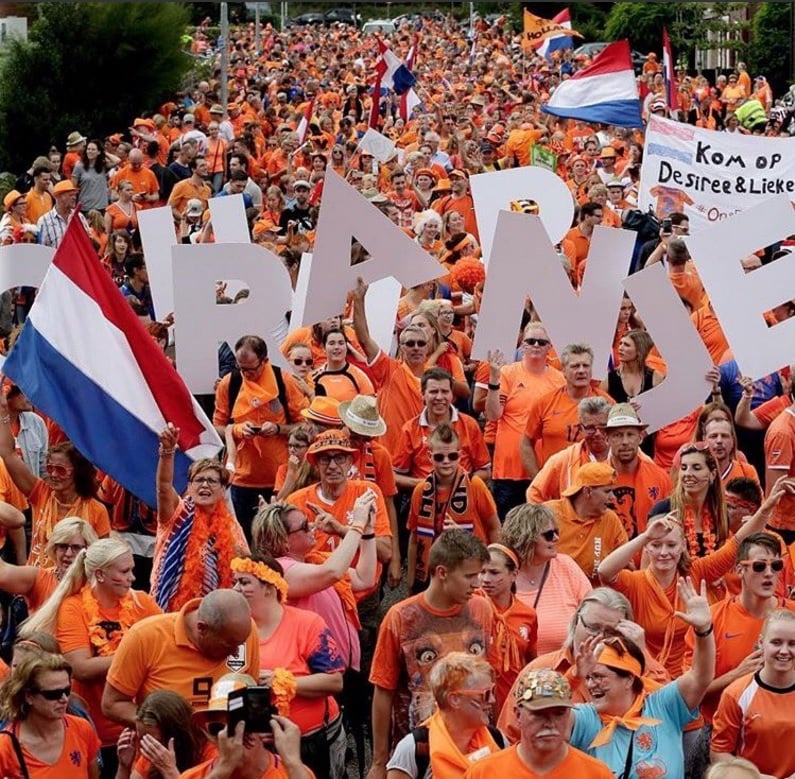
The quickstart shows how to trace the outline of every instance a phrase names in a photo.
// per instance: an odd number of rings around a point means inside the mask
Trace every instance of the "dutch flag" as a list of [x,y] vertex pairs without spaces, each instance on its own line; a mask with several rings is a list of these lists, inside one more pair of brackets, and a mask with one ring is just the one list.
[[416,82],[416,78],[410,70],[381,39],[377,39],[380,55],[376,63],[375,68],[382,88],[393,89],[396,94],[401,95],[408,91]]
[[[562,34],[545,39],[538,48],[538,53],[545,57],[549,61],[551,58],[551,54],[555,51],[568,48],[574,48],[573,37]],[[552,21],[561,25],[568,29],[572,28],[569,9],[566,8],[553,17]]]
[[158,434],[169,421],[180,429],[179,449],[175,461],[175,488],[181,492],[187,483],[187,470],[193,459],[216,456],[222,445],[220,438],[165,355],[161,351],[99,262],[81,222],[72,219],[45,277],[21,333],[2,368],[37,408],[56,421],[75,445],[89,460],[150,506],[157,506],[155,480],[158,455]]
[[561,82],[546,105],[541,107],[544,112],[561,117],[572,118],[592,123],[602,123],[624,127],[642,127],[640,101],[628,41],[622,40],[609,44],[595,58],[590,66],[576,73],[571,79]]

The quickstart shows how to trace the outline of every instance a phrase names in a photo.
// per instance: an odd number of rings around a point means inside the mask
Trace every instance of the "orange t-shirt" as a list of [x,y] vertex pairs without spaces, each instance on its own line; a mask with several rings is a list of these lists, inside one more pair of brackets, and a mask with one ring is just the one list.
[[619,471],[613,492],[614,509],[621,520],[628,536],[632,538],[646,529],[649,514],[653,506],[659,501],[669,496],[672,489],[671,479],[668,473],[658,466],[643,452],[639,452],[637,468],[633,473]]
[[67,507],[61,506],[56,499],[52,490],[42,479],[37,479],[28,497],[32,509],[33,525],[28,565],[45,566],[49,564],[45,551],[45,547],[55,525],[65,517],[78,517],[88,522],[100,538],[108,537],[111,529],[107,508],[95,498],[77,498],[75,502]]
[[[290,671],[297,678],[316,673],[344,673],[346,665],[324,620],[313,612],[284,604],[282,618],[271,636],[259,641],[261,670],[272,670],[278,667]],[[291,701],[289,716],[298,726],[303,734],[307,734],[323,726],[324,722],[332,722],[339,714],[339,708],[333,696],[312,696],[298,695]]]
[[524,777],[542,777],[546,779],[614,779],[613,774],[606,764],[566,744],[566,757],[552,769],[541,774],[532,770],[519,755],[516,745],[487,756],[472,765],[464,775],[464,779],[491,779],[496,776],[513,777],[517,779]]
[[691,321],[698,332],[714,363],[718,365],[723,354],[730,347],[717,317],[709,305],[705,305],[691,314]]
[[[764,440],[765,460],[767,469],[775,469],[780,475],[795,476],[795,411],[791,405],[773,421],[768,429]],[[775,529],[792,530],[795,526],[795,496],[786,493],[774,508],[768,524]]]
[[[111,187],[116,190],[122,181],[128,181],[132,184],[134,194],[143,194],[154,195],[159,193],[159,186],[157,178],[153,172],[148,168],[142,166],[138,171],[134,170],[128,165],[117,172],[113,177],[111,181]],[[142,208],[153,207],[155,203],[142,202],[137,204]]]
[[[416,418],[406,422],[402,427],[398,444],[393,459],[393,467],[397,473],[408,475],[414,478],[423,478],[429,475],[433,469],[428,443],[428,438],[433,429],[428,422],[426,409]],[[468,473],[487,468],[490,463],[490,456],[477,421],[471,416],[459,412],[455,407],[451,407],[451,425],[459,439],[460,445],[460,467]]]
[[[58,611],[55,636],[59,643],[61,652],[65,655],[73,651],[86,649],[93,658],[99,656],[91,641],[89,618],[83,607],[81,592],[64,599]],[[124,726],[108,719],[102,714],[101,703],[105,682],[104,676],[90,681],[82,681],[73,676],[72,681],[74,692],[82,698],[86,703],[103,746],[114,745]],[[110,609],[99,606],[100,621],[97,626],[107,640],[120,630],[119,621],[121,606]],[[153,615],[162,613],[160,608],[148,594],[141,592],[134,592],[134,617],[136,622]]]
[[[565,385],[536,399],[529,408],[525,434],[533,442],[539,467],[543,465],[551,455],[564,449],[570,444],[579,440],[580,431],[578,410],[579,400],[571,398],[567,391],[567,387]],[[591,387],[587,393],[587,397],[600,396],[612,403],[610,396],[598,389]]]
[[562,498],[545,503],[555,514],[560,535],[558,547],[559,552],[569,555],[579,566],[593,586],[599,586],[598,567],[602,560],[613,551],[627,542],[628,538],[621,521],[615,512],[608,509],[597,519],[586,519],[578,517],[570,498]]
[[441,215],[453,211],[460,213],[464,221],[464,231],[474,236],[479,243],[480,241],[474,207],[474,201],[471,195],[467,194],[457,197],[450,195],[440,198],[431,204],[431,208]]
[[392,465],[392,458],[388,450],[381,444],[374,440],[370,440],[355,454],[349,478],[360,480],[371,481],[377,484],[385,498],[392,498],[398,493]]
[[690,414],[658,430],[655,435],[654,462],[665,471],[670,471],[673,465],[674,457],[681,446],[692,441],[697,427],[698,420],[702,407],[700,406]]
[[496,425],[493,470],[493,478],[498,479],[522,480],[527,478],[519,450],[521,439],[527,424],[530,405],[535,400],[565,385],[565,380],[561,372],[554,368],[547,366],[542,374],[529,372],[521,360],[501,368],[499,398],[502,407],[502,414]]
[[761,404],[751,412],[763,426],[769,427],[775,419],[792,404],[788,396],[787,395],[777,396]]
[[46,191],[40,194],[32,189],[25,195],[26,209],[26,221],[35,225],[40,217],[52,210],[54,204],[52,196]]
[[[22,753],[27,769],[28,776],[44,779],[86,779],[89,775],[89,767],[96,763],[100,748],[100,741],[90,722],[84,718],[66,714],[63,719],[64,733],[64,741],[61,753],[55,763],[45,763],[28,749],[25,745],[21,744]],[[22,779],[22,772],[10,738],[1,738],[0,743],[0,770],[2,776],[11,779]],[[8,727],[19,737],[19,724],[13,723]]]
[[185,179],[175,184],[168,199],[168,205],[178,212],[183,213],[190,199],[198,199],[202,202],[203,208],[207,208],[208,201],[212,196],[212,189],[208,184],[204,183],[197,185],[190,179]]
[[[728,597],[710,607],[714,629],[716,655],[715,662],[715,679],[738,667],[755,649],[760,638],[761,630],[765,620],[748,613],[737,597]],[[705,721],[711,724],[718,706],[722,691],[707,693],[701,703],[701,713]],[[686,671],[691,667],[694,644],[694,633],[691,626],[685,636],[686,646],[683,667]],[[775,607],[795,611],[795,602],[780,597]]]
[[301,420],[300,411],[310,405],[293,376],[286,371],[282,371],[288,409],[284,409],[280,400],[275,375],[270,364],[266,364],[263,374],[253,382],[242,376],[242,384],[233,408],[229,409],[229,391],[231,373],[222,379],[216,390],[213,424],[217,426],[228,425],[234,419],[233,434],[238,449],[232,483],[237,486],[254,487],[273,487],[278,465],[287,461],[288,456],[286,435],[264,436],[258,435],[246,440],[242,436],[242,423],[247,422],[260,426],[266,422],[283,425]]
[[469,489],[452,489],[458,483],[462,472],[459,468],[454,485],[438,488],[434,497],[428,490],[428,497],[423,496],[429,484],[424,480],[417,484],[412,493],[407,527],[412,535],[416,536],[417,548],[415,567],[415,582],[427,582],[430,574],[428,565],[430,548],[435,538],[441,534],[445,515],[454,520],[459,528],[471,532],[485,543],[490,543],[485,521],[497,516],[496,504],[485,483],[477,475],[469,481]]
[[323,368],[313,376],[316,395],[324,395],[335,399],[341,403],[350,401],[357,395],[374,395],[375,391],[372,382],[365,372],[356,366],[348,363],[342,371],[332,371]]
[[694,265],[690,262],[687,262],[683,270],[674,271],[669,265],[668,276],[671,283],[678,295],[689,303],[694,312],[703,306],[705,302],[705,291]]
[[711,751],[736,755],[752,762],[762,774],[778,777],[790,777],[795,771],[795,752],[787,745],[792,743],[789,735],[795,736],[793,725],[795,721],[795,698],[790,687],[779,691],[762,684],[757,674],[748,674],[732,682],[724,691],[714,718],[710,747]]
[[[261,774],[259,779],[290,779],[290,775],[278,755],[271,754],[271,763],[267,770]],[[205,779],[211,775],[216,761],[213,759],[188,769],[180,774],[180,779]],[[305,766],[304,767],[311,779],[315,778],[314,773]]]
[[186,630],[184,615],[199,608],[202,599],[197,598],[190,601],[178,612],[160,614],[141,621],[132,626],[114,655],[106,680],[119,692],[140,704],[150,692],[167,689],[177,693],[187,700],[196,711],[206,708],[213,684],[226,674],[233,672],[242,673],[258,678],[260,668],[258,632],[255,623],[251,622],[251,631],[245,643],[240,645],[235,654],[221,659],[210,658],[204,655],[191,643]]
[[29,593],[25,596],[28,606],[29,613],[33,613],[40,608],[55,590],[59,583],[53,568],[44,568],[36,567],[36,578],[33,586]]
[[736,459],[731,460],[730,465],[721,475],[721,482],[724,487],[732,479],[741,477],[748,478],[760,485],[760,481],[755,467],[749,463]]
[[527,502],[538,503],[559,499],[563,490],[567,489],[572,483],[576,471],[583,465],[596,460],[588,449],[585,441],[579,441],[554,454],[547,460],[526,491]]
[[[632,605],[635,621],[644,628],[647,648],[654,657],[665,666],[673,679],[681,675],[685,649],[684,637],[688,628],[688,624],[673,617],[674,610],[680,610],[676,588],[676,576],[670,587],[663,589],[648,569],[637,571],[622,570],[613,582],[606,583],[626,596]],[[710,592],[710,584],[716,582],[730,570],[734,563],[738,546],[737,541],[732,537],[720,549],[702,558],[693,559],[690,575],[697,590],[703,580],[707,582],[709,595],[713,601],[717,600],[714,590]]]
[[406,364],[390,357],[381,350],[369,366],[377,392],[379,413],[388,426],[385,434],[378,439],[391,453],[396,451],[404,423],[420,414],[424,405],[421,389],[420,377],[414,375]]
[[576,276],[579,268],[587,259],[590,243],[590,237],[584,235],[577,225],[570,229],[563,238],[570,242],[575,249],[574,263],[572,270],[574,275]]
[[[321,367],[325,363],[327,359],[323,345],[313,340],[312,326],[295,329],[289,333],[280,346],[280,350],[286,358],[291,347],[297,344],[302,344],[309,347],[311,351],[313,360],[313,370]],[[351,328],[347,326],[343,328],[347,341],[361,353],[363,350]]]

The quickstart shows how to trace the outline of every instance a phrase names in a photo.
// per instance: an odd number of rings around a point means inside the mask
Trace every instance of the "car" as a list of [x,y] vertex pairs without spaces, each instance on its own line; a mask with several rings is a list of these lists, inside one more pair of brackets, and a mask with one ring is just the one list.
[[326,23],[336,23],[338,22],[351,25],[357,25],[360,18],[352,9],[346,8],[336,8],[324,13]]
[[[609,44],[606,42],[590,42],[581,45],[572,52],[575,59],[581,57],[592,59]],[[638,73],[642,72],[643,66],[646,61],[646,56],[635,50],[631,50],[631,59],[634,70]]]
[[326,21],[324,14],[313,12],[308,12],[292,19],[292,23],[300,26],[315,25],[323,25]]
[[390,34],[394,32],[396,28],[395,23],[389,19],[373,19],[364,23],[361,30],[362,34],[376,33],[380,31],[384,34]]

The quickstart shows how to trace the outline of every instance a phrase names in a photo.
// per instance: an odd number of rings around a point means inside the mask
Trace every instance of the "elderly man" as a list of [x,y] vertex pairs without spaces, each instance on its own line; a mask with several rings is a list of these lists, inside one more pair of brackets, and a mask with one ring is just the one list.
[[565,677],[549,668],[522,672],[515,690],[513,704],[520,737],[518,744],[477,761],[466,771],[465,779],[490,779],[495,776],[509,776],[513,779],[535,779],[549,775],[575,777],[579,779],[613,779],[613,774],[604,763],[570,746],[568,740],[572,725],[571,710],[574,706],[571,688]]
[[599,584],[597,569],[601,560],[628,540],[627,535],[618,516],[609,507],[612,501],[616,475],[612,466],[607,463],[593,462],[581,466],[575,475],[573,484],[562,492],[562,498],[545,503],[555,514],[560,534],[558,552],[570,555],[583,571],[594,586]]
[[585,397],[578,403],[578,424],[580,440],[551,456],[545,463],[532,482],[527,490],[526,497],[528,502],[539,503],[560,498],[563,491],[572,484],[575,472],[583,465],[589,462],[602,462],[607,459],[609,452],[605,429],[609,411],[611,407],[605,397]]
[[578,404],[583,398],[596,396],[609,397],[591,385],[593,350],[587,344],[570,344],[564,348],[560,356],[565,385],[534,400],[529,410],[526,428],[520,443],[520,450],[527,475],[533,480],[548,458],[579,439],[580,435],[578,424]]
[[[57,249],[61,242],[66,230],[70,216],[75,209],[79,190],[72,184],[71,180],[64,180],[55,185],[52,191],[55,201],[54,207],[38,219],[37,223],[38,233],[38,243]],[[84,216],[78,213],[78,217],[88,232],[88,224]]]
[[115,654],[107,676],[102,705],[104,715],[129,727],[135,728],[137,706],[153,691],[166,689],[178,693],[197,710],[207,705],[213,683],[231,671],[252,674],[259,678],[259,637],[246,599],[234,590],[223,589],[213,591],[203,598],[190,600],[180,611],[162,614],[137,622],[125,635]]

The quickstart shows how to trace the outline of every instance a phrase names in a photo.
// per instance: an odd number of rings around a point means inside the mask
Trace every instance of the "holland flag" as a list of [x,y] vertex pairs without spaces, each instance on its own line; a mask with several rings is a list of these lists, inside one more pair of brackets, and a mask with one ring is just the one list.
[[159,433],[170,421],[180,430],[180,449],[175,456],[175,487],[180,493],[187,483],[187,469],[193,459],[216,456],[223,443],[177,373],[99,263],[87,234],[78,219],[72,219],[45,277],[19,337],[4,364],[3,371],[20,387],[32,403],[61,426],[73,443],[93,463],[150,506],[157,505],[155,479],[158,456]]
[[[573,37],[565,35],[559,35],[554,37],[548,38],[542,42],[538,48],[538,53],[550,60],[553,52],[561,49],[572,48],[574,47]],[[553,17],[552,21],[559,24],[568,29],[572,29],[570,14],[569,9],[566,8]]]
[[307,134],[314,110],[315,100],[313,99],[308,104],[297,128],[297,134],[299,138],[299,143],[303,143]]
[[[409,90],[400,96],[399,107],[399,116],[407,123],[412,117],[415,106],[422,106],[422,101],[412,87]],[[405,65],[410,72],[413,68],[417,46],[417,41],[416,38],[410,49],[406,58]]]
[[663,73],[665,85],[666,99],[667,106],[671,110],[675,110],[678,108],[676,96],[676,85],[674,69],[674,63],[671,44],[666,28],[663,27],[662,35],[663,45]]
[[609,124],[624,127],[642,127],[641,109],[628,40],[621,40],[609,44],[595,58],[590,66],[576,73],[571,79],[561,82],[546,105],[541,107],[544,112],[558,116],[578,119],[588,122]]
[[381,87],[393,89],[396,94],[401,95],[409,90],[416,82],[416,78],[410,70],[381,39],[377,39],[380,55],[376,63],[375,68]]

